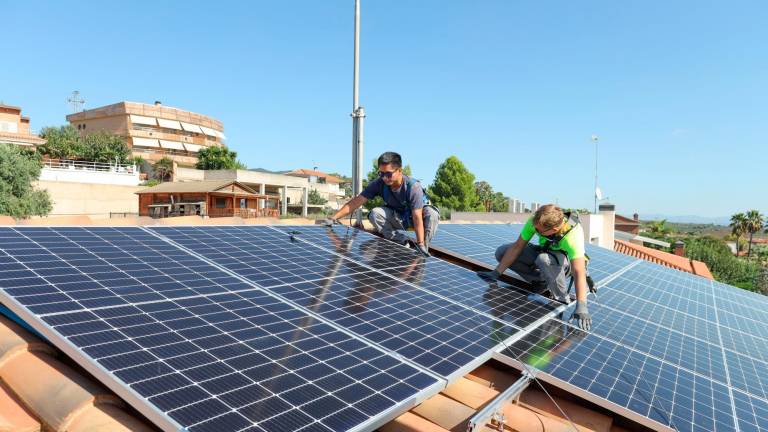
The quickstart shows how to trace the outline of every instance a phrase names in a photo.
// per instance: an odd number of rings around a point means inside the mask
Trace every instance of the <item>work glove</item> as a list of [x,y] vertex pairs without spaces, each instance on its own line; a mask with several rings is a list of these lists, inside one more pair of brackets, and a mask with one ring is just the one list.
[[416,250],[420,253],[425,257],[429,257],[430,255],[427,247],[423,244],[416,244],[415,246]]
[[586,281],[590,292],[596,295],[597,293],[597,287],[590,275],[586,276]]
[[586,301],[577,301],[576,309],[571,317],[570,321],[576,320],[577,323],[580,328],[585,331],[590,331],[591,329],[592,322],[590,314],[589,314]]
[[329,228],[336,224],[339,224],[339,221],[335,219],[330,218],[328,219],[327,219],[322,222],[322,225]]
[[478,276],[487,282],[496,282],[498,281],[500,277],[500,273],[496,270],[495,269],[491,271],[478,271],[477,274]]

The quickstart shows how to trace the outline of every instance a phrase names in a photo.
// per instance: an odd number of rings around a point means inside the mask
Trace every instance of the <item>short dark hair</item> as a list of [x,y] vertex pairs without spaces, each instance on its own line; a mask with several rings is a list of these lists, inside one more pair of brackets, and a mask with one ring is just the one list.
[[384,152],[379,156],[378,161],[378,166],[389,164],[393,165],[397,168],[402,168],[402,160],[401,156],[397,153],[393,152]]

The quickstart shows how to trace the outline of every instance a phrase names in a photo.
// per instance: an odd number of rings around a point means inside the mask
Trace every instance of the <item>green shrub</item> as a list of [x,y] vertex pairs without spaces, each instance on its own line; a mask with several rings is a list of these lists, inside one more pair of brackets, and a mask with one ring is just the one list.
[[710,236],[706,236],[688,240],[686,247],[686,255],[688,258],[706,263],[716,280],[725,283],[753,290],[754,286],[759,270],[759,266],[757,263],[735,257],[724,241]]

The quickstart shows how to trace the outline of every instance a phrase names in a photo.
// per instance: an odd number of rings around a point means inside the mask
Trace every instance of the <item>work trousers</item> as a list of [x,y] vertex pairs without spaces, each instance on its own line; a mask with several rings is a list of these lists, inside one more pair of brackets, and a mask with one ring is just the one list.
[[[540,246],[528,243],[518,259],[508,268],[514,271],[529,283],[543,281],[556,300],[563,302],[569,301],[567,276],[570,276],[570,263],[565,253],[561,251],[546,251]],[[501,261],[504,254],[515,243],[509,243],[498,247],[495,254],[497,261]]]
[[[385,238],[398,243],[405,244],[409,237],[406,233],[406,229],[401,218],[398,213],[388,206],[373,208],[369,213],[368,218],[375,230]],[[430,205],[423,207],[423,215],[425,243],[428,247],[437,230],[439,222],[439,214],[436,208]]]

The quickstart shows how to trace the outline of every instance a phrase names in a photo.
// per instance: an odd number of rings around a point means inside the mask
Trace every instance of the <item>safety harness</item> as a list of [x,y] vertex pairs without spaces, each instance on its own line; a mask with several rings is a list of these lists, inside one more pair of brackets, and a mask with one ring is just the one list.
[[[394,196],[389,186],[385,185],[383,187],[383,191],[382,195],[386,206],[390,208],[399,215],[403,226],[406,229],[413,227],[412,220],[412,213],[409,199],[412,186],[420,181],[411,177],[405,176],[407,179],[404,185],[405,189],[404,200],[396,199],[400,202],[402,210],[398,210],[388,205],[389,199]],[[422,198],[424,206],[431,205],[431,202],[428,195],[424,189]]]

